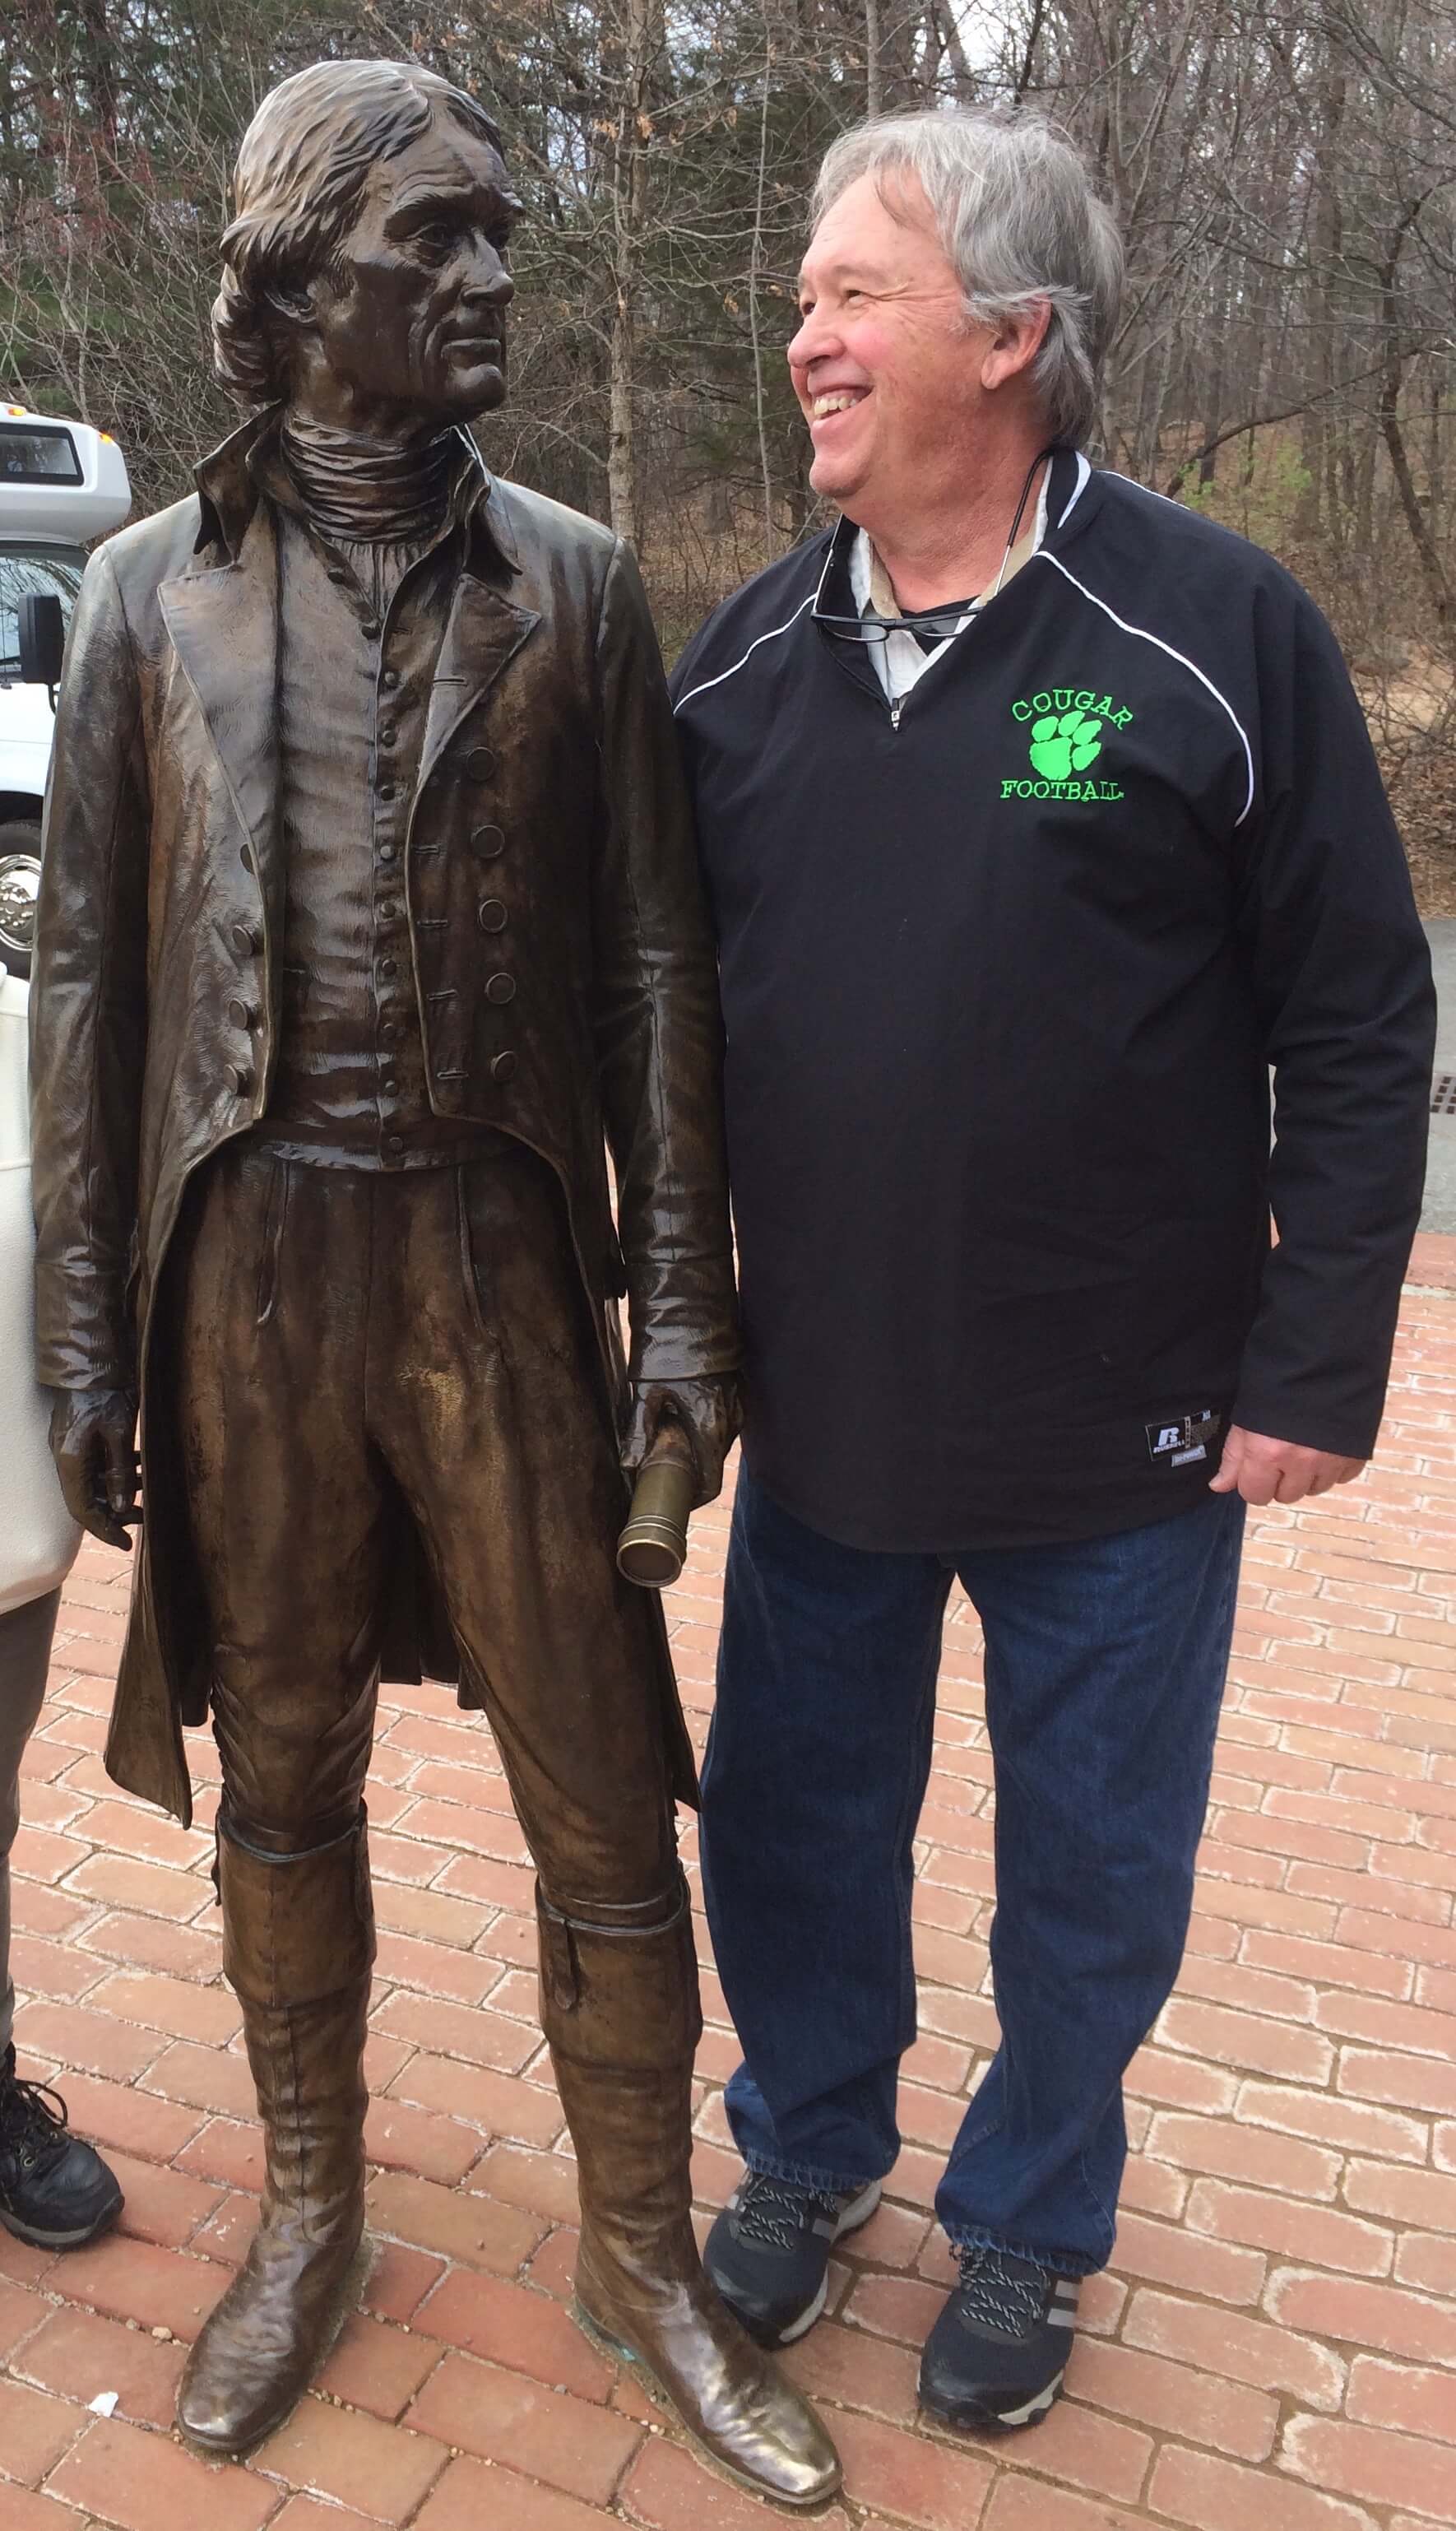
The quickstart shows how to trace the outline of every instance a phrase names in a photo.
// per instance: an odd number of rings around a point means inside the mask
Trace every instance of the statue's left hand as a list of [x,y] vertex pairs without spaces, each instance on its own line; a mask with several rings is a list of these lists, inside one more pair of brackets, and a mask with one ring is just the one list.
[[691,1447],[698,1484],[698,1506],[712,1501],[721,1490],[724,1460],[742,1423],[740,1381],[736,1373],[677,1380],[646,1380],[634,1384],[631,1410],[622,1446],[620,1461],[630,1481],[636,1479],[665,1421],[676,1424]]
[[49,1444],[67,1507],[78,1524],[106,1545],[130,1552],[132,1542],[125,1524],[137,1521],[138,1462],[134,1447],[139,1402],[131,1390],[100,1388],[50,1391]]

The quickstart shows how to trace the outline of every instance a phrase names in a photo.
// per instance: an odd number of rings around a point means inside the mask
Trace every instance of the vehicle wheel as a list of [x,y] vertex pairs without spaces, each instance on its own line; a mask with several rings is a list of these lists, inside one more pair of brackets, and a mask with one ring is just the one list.
[[40,872],[41,829],[38,820],[13,819],[0,822],[0,958],[11,975],[21,980],[28,980]]

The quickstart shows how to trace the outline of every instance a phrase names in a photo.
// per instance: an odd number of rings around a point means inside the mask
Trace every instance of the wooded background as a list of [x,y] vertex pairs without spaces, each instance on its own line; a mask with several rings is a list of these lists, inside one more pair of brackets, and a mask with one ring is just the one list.
[[122,440],[142,510],[185,491],[193,463],[237,418],[211,377],[207,324],[233,151],[256,100],[284,74],[321,56],[410,53],[492,103],[530,214],[518,235],[510,405],[486,425],[492,464],[611,522],[640,547],[669,656],[710,602],[813,524],[806,439],[784,366],[809,188],[824,145],[865,112],[955,101],[1036,105],[1081,141],[1125,230],[1130,277],[1094,454],[1276,550],[1332,616],[1367,701],[1428,912],[1456,913],[1456,8],[1389,0],[0,0],[0,396],[102,423]]

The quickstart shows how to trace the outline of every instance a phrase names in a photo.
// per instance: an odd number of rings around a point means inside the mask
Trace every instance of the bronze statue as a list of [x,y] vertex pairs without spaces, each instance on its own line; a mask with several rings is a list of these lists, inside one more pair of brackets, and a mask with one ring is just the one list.
[[[75,618],[57,729],[32,1003],[40,1377],[58,1392],[51,1437],[71,1506],[99,1537],[126,1544],[139,1392],[144,1530],[106,1762],[117,1781],[190,1819],[181,1724],[211,1718],[223,1765],[216,1880],[268,2151],[261,2222],[247,2262],[196,2341],[179,2392],[183,2434],[208,2455],[244,2454],[283,2421],[316,2369],[358,2286],[364,2224],[362,2060],[373,1945],[363,1801],[378,1677],[449,1676],[490,1719],[538,1874],[542,2013],[581,2173],[578,2317],[642,2374],[716,2466],[781,2503],[816,2503],[839,2484],[833,2447],[703,2279],[689,2222],[690,2079],[700,2014],[672,1804],[695,1787],[658,1604],[613,1565],[629,1468],[674,1424],[710,1499],[736,1421],[737,1339],[720,1127],[716,980],[656,643],[632,557],[605,530],[485,472],[467,425],[503,398],[513,199],[494,124],[475,101],[412,63],[318,64],[275,89],[244,138],[214,326],[219,371],[255,411],[197,472],[197,495],[117,536],[90,564]],[[617,1294],[631,1299],[631,1373],[616,1337]],[[603,1137],[616,1161],[620,1246],[611,1213]]]

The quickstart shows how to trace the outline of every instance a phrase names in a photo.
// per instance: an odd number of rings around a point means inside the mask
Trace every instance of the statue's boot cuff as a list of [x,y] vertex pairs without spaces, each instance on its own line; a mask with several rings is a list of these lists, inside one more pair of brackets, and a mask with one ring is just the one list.
[[374,1947],[363,1813],[349,1830],[304,1853],[266,1853],[222,1822],[218,1841],[218,1884],[224,1911],[224,1965],[240,1998],[265,2140],[265,2181],[259,2224],[244,2267],[205,2324],[184,2371],[176,2417],[184,2439],[206,2457],[243,2457],[284,2423],[322,2364],[365,2278],[364,2121],[367,2100],[362,2066]]
[[702,2271],[691,2222],[691,2080],[700,2020],[687,1893],[680,1884],[665,1899],[607,1926],[538,1896],[542,2017],[578,2160],[583,2223],[576,2283],[576,2317],[607,2353],[634,2364],[643,2389],[674,2419],[708,2465],[733,2483],[785,2507],[823,2504],[841,2485],[839,2457],[812,2409],[742,2329]]

